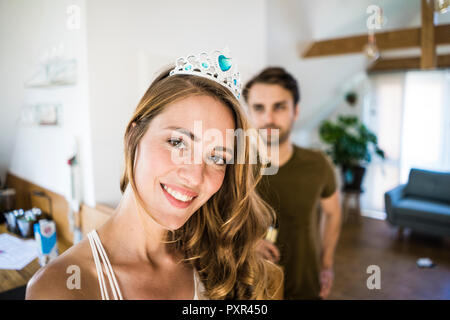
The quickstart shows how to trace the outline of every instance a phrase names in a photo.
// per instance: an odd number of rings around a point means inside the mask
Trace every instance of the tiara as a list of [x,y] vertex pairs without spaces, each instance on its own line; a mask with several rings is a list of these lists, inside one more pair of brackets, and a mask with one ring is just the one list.
[[215,81],[229,89],[235,96],[238,100],[240,98],[241,90],[241,83],[240,74],[237,70],[237,66],[232,63],[232,59],[229,55],[217,50],[209,54],[203,52],[197,55],[191,55],[184,57],[177,58],[175,68],[171,70],[169,76],[180,74],[187,75],[193,75],[207,78]]

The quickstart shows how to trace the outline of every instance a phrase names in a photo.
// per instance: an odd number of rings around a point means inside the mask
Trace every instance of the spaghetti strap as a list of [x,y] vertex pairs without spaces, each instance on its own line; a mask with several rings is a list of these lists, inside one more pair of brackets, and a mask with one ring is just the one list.
[[203,283],[202,282],[196,269],[194,267],[194,275],[195,285],[194,290],[195,288],[194,300],[208,300],[207,296],[205,293],[205,288]]
[[97,249],[93,241],[92,237],[88,232],[87,237],[88,237],[96,268],[99,284],[102,300],[109,300],[109,296],[107,291],[105,287],[105,281],[98,255]]
[[99,257],[99,255],[103,263],[110,286],[115,300],[123,300],[122,294],[119,287],[118,283],[111,265],[105,250],[101,242],[95,229],[87,234],[91,248],[95,263],[97,272],[102,300],[110,300],[104,277],[103,270]]
[[193,269],[194,287],[194,295],[193,300],[199,300],[197,292],[197,280],[195,268]]
[[[102,300],[110,300],[103,269],[105,269],[107,279],[112,293],[115,300],[124,300],[116,278],[110,262],[105,250],[95,229],[90,232],[87,235],[91,249],[97,273]],[[204,288],[194,267],[193,269],[194,291],[193,300],[199,300],[200,297],[204,298],[202,294]]]

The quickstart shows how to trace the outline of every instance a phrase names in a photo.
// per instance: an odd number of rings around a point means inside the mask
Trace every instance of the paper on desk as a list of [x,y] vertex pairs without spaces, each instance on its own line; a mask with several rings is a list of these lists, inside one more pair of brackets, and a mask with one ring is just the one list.
[[0,234],[0,269],[10,269],[21,270],[38,256],[38,251],[37,246],[34,240],[23,240],[6,233],[2,233],[4,234]]

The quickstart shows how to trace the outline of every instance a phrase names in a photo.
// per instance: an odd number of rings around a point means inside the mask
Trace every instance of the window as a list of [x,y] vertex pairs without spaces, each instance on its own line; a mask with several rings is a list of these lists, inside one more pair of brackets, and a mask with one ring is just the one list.
[[386,161],[382,162],[375,157],[373,162],[368,166],[364,182],[364,188],[365,192],[362,197],[362,208],[367,211],[384,211],[384,193],[399,184],[407,182],[411,167],[441,171],[450,171],[450,71],[417,71],[404,73],[384,74],[376,75],[371,77],[371,96],[365,106],[365,114],[364,119],[370,129],[377,134],[380,147],[386,152]]

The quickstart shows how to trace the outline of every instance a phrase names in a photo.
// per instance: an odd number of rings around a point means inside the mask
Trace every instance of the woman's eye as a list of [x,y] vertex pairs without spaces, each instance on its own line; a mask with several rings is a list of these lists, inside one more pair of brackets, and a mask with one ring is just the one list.
[[178,149],[182,149],[186,147],[186,145],[183,139],[176,138],[172,138],[168,140],[168,143],[172,146]]
[[215,156],[211,156],[212,161],[216,164],[221,166],[224,165],[225,165],[225,159],[224,159],[221,157]]

